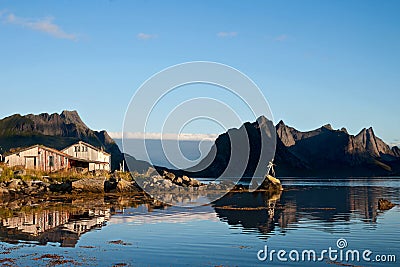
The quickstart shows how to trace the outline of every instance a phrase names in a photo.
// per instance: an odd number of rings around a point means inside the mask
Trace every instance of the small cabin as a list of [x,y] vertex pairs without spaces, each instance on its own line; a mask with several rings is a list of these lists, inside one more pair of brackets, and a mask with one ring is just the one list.
[[111,171],[111,155],[103,150],[102,148],[98,148],[82,141],[80,141],[62,150],[62,152],[70,156],[71,167],[79,167],[88,168],[89,171],[102,170]]
[[69,165],[69,156],[66,154],[54,149],[41,145],[35,145],[30,147],[18,150],[9,155],[4,158],[5,163],[12,167],[21,167],[25,169],[31,169],[45,171],[50,171],[50,172],[68,169]]

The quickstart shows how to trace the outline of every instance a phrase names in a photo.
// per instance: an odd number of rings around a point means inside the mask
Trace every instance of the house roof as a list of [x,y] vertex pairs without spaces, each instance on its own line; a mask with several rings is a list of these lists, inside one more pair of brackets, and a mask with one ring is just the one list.
[[78,142],[71,145],[61,150],[64,151],[70,148],[71,147],[78,145],[84,145],[90,147],[95,150],[99,152],[101,152],[109,156],[111,156],[111,154],[107,153],[107,152],[92,145],[82,141],[78,141]]
[[37,147],[43,149],[69,158],[70,157],[69,155],[62,152],[58,150],[42,145],[37,144],[29,147],[18,149],[15,151],[7,155],[8,156],[15,154],[17,154],[21,152],[29,150]]
[[28,147],[19,149],[7,155],[8,156],[20,153],[21,152],[25,151],[38,147],[45,150],[61,155],[71,160],[84,162],[102,164],[109,164],[109,162],[96,161],[83,159],[77,158],[62,152],[52,148],[47,147],[43,145],[35,144],[37,145],[35,145]]

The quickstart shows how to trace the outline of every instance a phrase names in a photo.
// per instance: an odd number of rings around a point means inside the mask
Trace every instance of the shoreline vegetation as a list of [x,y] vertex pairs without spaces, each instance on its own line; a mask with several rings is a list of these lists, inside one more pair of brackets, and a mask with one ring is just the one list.
[[[196,179],[185,176],[177,176],[170,172],[165,171],[160,176],[155,170],[151,168],[144,174],[115,171],[111,173],[104,171],[96,171],[92,172],[84,171],[60,171],[51,173],[42,171],[21,169],[16,167],[9,167],[4,164],[0,164],[0,200],[22,198],[27,196],[36,197],[51,196],[68,198],[69,196],[84,195],[93,196],[98,195],[117,194],[121,195],[126,194],[137,193],[149,196],[148,192],[166,192],[178,196],[184,193],[193,193],[213,191],[240,192],[248,191],[247,186],[240,184],[234,185],[233,182],[225,181],[218,183],[212,182],[205,184]],[[283,189],[279,180],[268,175],[263,183],[259,187],[256,191],[279,192]]]

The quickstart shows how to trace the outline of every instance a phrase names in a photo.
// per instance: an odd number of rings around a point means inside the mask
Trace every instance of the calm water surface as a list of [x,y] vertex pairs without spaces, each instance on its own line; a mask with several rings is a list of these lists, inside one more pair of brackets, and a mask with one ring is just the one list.
[[[388,211],[379,211],[377,205],[379,197],[400,204],[400,179],[361,179],[327,180],[282,179],[285,190],[279,195],[269,195],[265,193],[232,193],[210,205],[196,208],[164,207],[142,196],[122,197],[106,197],[99,199],[51,199],[43,200],[27,199],[2,203],[0,210],[0,263],[11,266],[158,266],[314,266],[338,265],[353,266],[400,266],[400,210],[399,205]],[[327,257],[317,262],[279,262],[276,256],[271,260],[259,261],[256,254],[267,246],[269,250],[299,251],[308,250],[338,249],[336,242],[341,238],[345,239],[347,243],[344,253],[349,249],[363,251],[367,249],[372,251],[371,260],[377,255],[395,255],[397,262],[331,261]]]

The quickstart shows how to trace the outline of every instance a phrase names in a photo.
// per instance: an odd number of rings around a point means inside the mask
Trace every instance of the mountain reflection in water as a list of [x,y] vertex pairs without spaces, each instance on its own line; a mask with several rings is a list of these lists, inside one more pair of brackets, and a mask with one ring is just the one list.
[[230,193],[208,206],[188,209],[164,206],[143,195],[125,197],[111,196],[101,197],[97,199],[90,198],[44,199],[24,199],[1,203],[0,214],[0,240],[7,243],[32,242],[36,244],[45,245],[49,242],[57,242],[63,247],[74,247],[82,235],[90,231],[104,227],[111,218],[117,222],[137,222],[167,221],[178,223],[189,219],[219,220],[228,224],[233,228],[239,228],[244,233],[255,233],[264,240],[278,231],[285,234],[287,228],[296,228],[298,223],[304,220],[315,221],[319,223],[311,226],[326,232],[334,232],[337,224],[345,225],[352,219],[357,219],[371,225],[375,224],[380,214],[377,207],[378,198],[385,197],[398,203],[399,187],[389,187],[345,184],[340,186],[324,185],[325,184],[300,186],[289,181],[282,193],[270,194],[263,192],[250,193],[246,192]]

